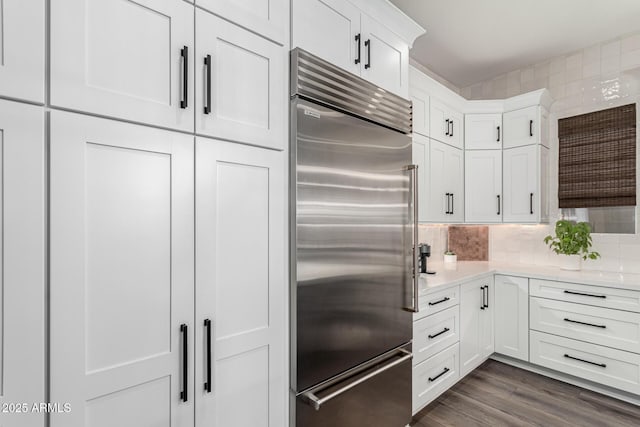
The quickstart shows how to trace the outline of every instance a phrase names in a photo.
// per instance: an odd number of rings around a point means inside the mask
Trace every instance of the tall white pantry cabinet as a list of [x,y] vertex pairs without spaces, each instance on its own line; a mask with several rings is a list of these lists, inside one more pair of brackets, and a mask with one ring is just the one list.
[[[43,0],[26,9],[20,0],[0,0],[3,59],[0,63],[0,217],[2,221],[0,253],[0,403],[29,403],[28,413],[0,413],[0,425],[15,427],[50,427],[245,426],[281,427],[287,421],[286,192],[289,7],[287,0],[216,1],[202,0],[51,0],[47,9]],[[57,403],[57,412],[32,412],[31,403]],[[47,45],[50,67],[45,70]]]

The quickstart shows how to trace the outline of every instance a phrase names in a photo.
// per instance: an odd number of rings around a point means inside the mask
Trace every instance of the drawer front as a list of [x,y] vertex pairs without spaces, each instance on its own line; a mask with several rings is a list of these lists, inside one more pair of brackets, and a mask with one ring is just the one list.
[[418,365],[413,367],[412,380],[412,385],[413,395],[412,401],[413,415],[421,409],[436,398],[445,391],[455,384],[459,378],[459,344],[455,344]]
[[532,297],[530,301],[530,328],[536,330],[575,339],[616,348],[622,350],[640,353],[640,314],[636,313],[552,300]]
[[636,312],[640,312],[640,292],[631,290],[617,289],[605,287],[579,284],[573,283],[531,279],[530,282],[530,295],[534,296],[602,307]]
[[424,318],[414,323],[413,328],[413,350],[414,356],[413,361],[415,365],[425,360],[455,343],[459,341],[459,306],[456,305],[445,310]]
[[530,346],[531,362],[545,367],[632,393],[640,394],[640,355],[610,348],[535,331],[530,331]]
[[419,296],[419,312],[414,315],[414,320],[416,320],[444,310],[459,304],[459,286],[455,286],[453,287],[431,293],[421,293]]

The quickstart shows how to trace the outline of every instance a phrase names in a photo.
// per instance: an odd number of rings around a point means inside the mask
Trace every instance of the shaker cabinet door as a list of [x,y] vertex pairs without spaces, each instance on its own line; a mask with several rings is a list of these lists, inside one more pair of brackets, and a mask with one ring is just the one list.
[[1,0],[0,5],[0,96],[39,103],[44,103],[45,61],[45,0],[30,0],[26,6],[24,0]]
[[502,114],[468,114],[464,116],[465,130],[464,134],[465,138],[465,149],[478,150],[497,150],[502,149],[503,132],[502,123]]
[[504,222],[527,223],[540,221],[540,216],[538,200],[540,196],[538,186],[538,152],[539,148],[536,144],[503,150],[503,162]]
[[285,98],[287,53],[282,47],[205,11],[196,9],[197,51],[195,59],[196,69],[196,133],[239,142],[279,149],[283,149],[287,140],[285,128],[288,105]]
[[287,390],[286,338],[289,332],[286,321],[285,232],[285,190],[284,155],[280,152],[198,137],[196,144],[196,385],[196,425],[216,427],[279,427],[287,424],[286,402]]
[[194,408],[193,358],[194,248],[194,168],[193,136],[64,112],[54,111],[51,115],[50,146],[50,243],[51,247],[50,276],[50,394],[52,402],[69,402],[72,412],[51,414],[51,427],[118,426],[193,426]]
[[466,150],[465,155],[465,221],[471,223],[502,223],[502,150]]
[[[45,263],[45,170],[44,113],[41,107],[0,100],[0,186],[2,193],[0,204],[0,257],[3,261],[0,265],[0,367],[0,424],[13,427],[44,427],[45,415],[32,410],[31,405],[45,401],[45,285],[46,278]],[[27,413],[16,413],[4,405],[28,403]]]
[[51,105],[162,127],[193,131],[193,23],[194,7],[180,0],[51,0],[51,54]]

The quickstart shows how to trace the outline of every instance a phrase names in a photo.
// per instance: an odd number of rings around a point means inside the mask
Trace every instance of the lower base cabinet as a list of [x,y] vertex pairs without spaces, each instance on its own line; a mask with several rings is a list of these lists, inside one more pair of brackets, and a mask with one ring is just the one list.
[[460,301],[460,371],[462,376],[466,375],[486,360],[494,351],[494,324],[493,320],[494,308],[494,296],[493,276],[461,284]]
[[495,352],[520,360],[529,361],[529,299],[528,278],[496,275],[494,280],[495,300]]
[[441,394],[455,384],[460,379],[459,362],[459,344],[457,343],[413,367],[412,381],[412,393],[413,395],[412,408],[413,415],[421,409],[436,398]]

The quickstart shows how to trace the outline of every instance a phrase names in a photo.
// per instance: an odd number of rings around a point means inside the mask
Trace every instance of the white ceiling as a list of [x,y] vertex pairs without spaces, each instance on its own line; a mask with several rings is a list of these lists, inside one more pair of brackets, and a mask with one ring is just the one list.
[[501,74],[624,35],[640,31],[640,0],[390,0],[398,7],[426,29],[427,33],[416,40],[411,53],[414,59],[459,87],[463,87],[495,77]]

